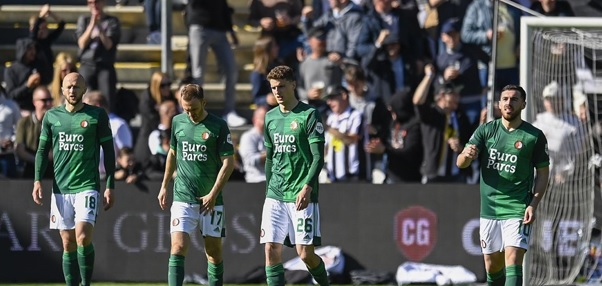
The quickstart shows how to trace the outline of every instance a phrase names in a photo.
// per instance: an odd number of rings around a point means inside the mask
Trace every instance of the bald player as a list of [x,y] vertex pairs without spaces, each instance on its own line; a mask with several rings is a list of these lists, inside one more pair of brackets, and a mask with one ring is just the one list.
[[[42,185],[40,181],[48,163],[48,153],[52,148],[53,156],[54,176],[51,200],[50,229],[58,229],[62,240],[63,249],[62,264],[66,285],[90,285],[93,271],[95,254],[92,239],[95,222],[101,203],[106,211],[114,204],[113,188],[114,184],[115,159],[112,134],[107,113],[102,108],[84,104],[82,98],[87,89],[84,78],[79,73],[69,73],[64,79],[62,85],[62,93],[65,99],[65,104],[48,110],[43,119],[39,145],[35,160],[35,176],[32,196],[35,203],[42,205]],[[101,145],[105,154],[104,165],[106,172],[106,190],[100,195],[99,153]]]

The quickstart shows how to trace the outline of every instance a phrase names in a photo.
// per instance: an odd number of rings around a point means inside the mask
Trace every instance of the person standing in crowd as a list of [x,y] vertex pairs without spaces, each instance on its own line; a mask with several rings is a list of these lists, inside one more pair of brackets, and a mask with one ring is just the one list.
[[546,137],[543,132],[521,118],[521,113],[526,105],[526,93],[522,87],[515,85],[507,85],[502,90],[498,107],[502,113],[502,118],[481,125],[475,132],[455,162],[459,168],[468,168],[473,160],[479,160],[481,168],[480,190],[481,196],[480,225],[480,237],[487,275],[488,285],[522,285],[523,275],[522,271],[523,257],[528,248],[532,224],[536,217],[536,209],[546,191],[549,174],[549,160]]
[[117,46],[120,40],[121,34],[121,25],[118,18],[105,13],[103,9],[105,4],[105,0],[86,0],[91,13],[90,15],[82,15],[78,18],[76,30],[77,42],[79,49],[79,58],[80,64],[79,71],[86,80],[90,89],[95,90],[100,90],[103,95],[107,96],[109,103],[109,110],[115,113],[117,105],[116,91],[117,75],[114,65],[116,61]]
[[158,198],[161,209],[167,209],[168,187],[177,168],[177,174],[174,184],[174,195],[171,210],[171,247],[168,271],[168,285],[173,286],[182,286],[184,278],[184,266],[191,235],[200,229],[204,239],[205,252],[208,262],[207,274],[210,286],[223,285],[222,237],[225,237],[225,212],[222,194],[222,190],[231,175],[234,165],[234,151],[229,128],[224,120],[206,111],[206,102],[202,87],[196,84],[187,84],[181,90],[180,103],[184,112],[174,117],[171,130],[171,142],[167,157],[164,176]]
[[39,68],[36,58],[36,50],[34,41],[29,38],[22,38],[17,40],[15,47],[16,57],[14,62],[12,62],[11,66],[5,69],[4,75],[4,79],[6,86],[6,91],[8,98],[14,100],[19,106],[23,115],[27,115],[34,110],[32,100],[33,90],[42,84],[41,80],[41,76],[38,70]]
[[[39,64],[42,84],[47,85],[53,80],[53,68],[54,54],[51,46],[60,36],[64,30],[66,22],[55,13],[51,11],[50,4],[44,4],[41,9],[38,16],[32,16],[30,19],[30,38],[35,41],[36,51],[36,57]],[[48,25],[47,18],[51,17],[58,25],[56,29],[52,31],[48,31]]]
[[309,272],[320,286],[329,285],[328,277],[323,260],[314,251],[321,243],[320,221],[318,200],[319,190],[318,176],[323,166],[324,148],[324,129],[319,112],[314,108],[298,100],[295,96],[296,81],[293,69],[287,66],[277,66],[270,71],[267,77],[279,106],[271,110],[265,115],[264,138],[266,149],[266,164],[265,164],[267,188],[262,215],[260,243],[265,244],[265,267],[268,286],[285,286],[284,268],[282,262],[282,245],[295,246],[297,253],[306,265]]
[[[87,89],[84,78],[80,74],[72,73],[66,76],[63,82],[63,92],[66,102],[64,106],[51,109],[43,117],[39,146],[35,157],[35,175],[32,196],[35,203],[41,206],[43,192],[41,180],[49,162],[48,153],[52,147],[55,176],[52,190],[50,220],[50,229],[59,229],[63,247],[62,264],[66,285],[80,285],[89,286],[91,282],[94,265],[95,250],[92,242],[94,227],[101,202],[106,210],[111,208],[115,200],[113,195],[115,159],[112,134],[107,113],[101,108],[84,104],[82,98]],[[100,176],[98,168],[100,146],[105,151],[104,164],[106,175],[106,189],[101,199],[99,194],[100,184]]]
[[235,110],[236,99],[235,101],[236,86],[238,75],[238,69],[232,49],[226,35],[230,35],[234,45],[238,45],[238,38],[233,28],[232,19],[232,9],[228,4],[226,0],[216,0],[212,1],[198,0],[189,0],[186,9],[186,22],[189,26],[188,37],[189,35],[189,50],[191,61],[191,70],[194,83],[203,85],[206,72],[206,61],[208,53],[208,49],[211,47],[225,79],[225,101],[223,117],[230,127],[238,127],[246,124],[246,119],[238,115]]

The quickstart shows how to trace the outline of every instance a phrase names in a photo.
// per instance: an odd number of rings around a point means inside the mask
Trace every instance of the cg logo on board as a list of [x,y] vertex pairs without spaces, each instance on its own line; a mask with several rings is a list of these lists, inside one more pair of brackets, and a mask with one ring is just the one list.
[[416,262],[420,261],[427,257],[433,250],[437,239],[437,218],[434,212],[421,206],[412,206],[398,212],[395,216],[394,223],[394,238],[398,247],[401,252],[408,260]]

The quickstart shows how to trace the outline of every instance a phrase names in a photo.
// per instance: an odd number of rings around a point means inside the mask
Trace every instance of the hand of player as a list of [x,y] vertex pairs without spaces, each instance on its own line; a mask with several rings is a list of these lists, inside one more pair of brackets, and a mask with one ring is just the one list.
[[478,154],[478,150],[474,144],[469,144],[471,145],[468,145],[463,149],[462,154],[468,158],[472,160],[474,160],[477,158]]
[[310,202],[310,198],[313,188],[305,183],[300,193],[297,195],[295,204],[297,212],[304,209],[308,206]]
[[158,198],[159,204],[162,210],[165,210],[167,207],[167,189],[165,188],[161,188],[159,194],[158,193]]
[[197,200],[201,203],[200,210],[201,208],[201,213],[204,215],[211,213],[214,209],[214,208],[216,201],[216,196],[214,197],[211,192],[210,193],[202,197],[198,197]]
[[35,203],[39,205],[42,205],[42,186],[40,181],[35,181],[32,193],[32,197]]
[[104,193],[103,200],[103,206],[105,211],[108,210],[112,207],[114,203],[114,198],[113,191],[114,190],[107,188]]
[[533,223],[535,219],[535,208],[532,206],[528,206],[525,211],[524,217],[523,220],[523,224],[526,225]]

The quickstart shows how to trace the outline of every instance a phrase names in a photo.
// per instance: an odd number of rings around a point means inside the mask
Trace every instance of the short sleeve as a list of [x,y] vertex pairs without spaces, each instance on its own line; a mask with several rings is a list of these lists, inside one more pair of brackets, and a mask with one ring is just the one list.
[[267,148],[272,148],[273,146],[270,133],[268,126],[270,122],[269,118],[269,114],[266,114],[266,118],[264,122],[264,130],[263,134],[264,138],[264,146]]

